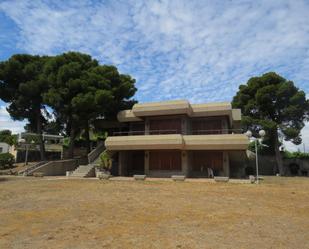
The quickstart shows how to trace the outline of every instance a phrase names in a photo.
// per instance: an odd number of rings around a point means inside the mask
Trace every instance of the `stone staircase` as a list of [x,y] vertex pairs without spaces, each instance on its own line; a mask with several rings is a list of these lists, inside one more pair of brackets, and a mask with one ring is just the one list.
[[95,165],[93,164],[90,164],[86,165],[81,165],[75,169],[71,175],[69,176],[72,177],[94,177],[95,175],[95,167],[94,169]]
[[100,155],[105,149],[104,143],[100,143],[97,147],[88,154],[88,165],[81,165],[73,171],[73,173],[69,176],[72,177],[94,177],[95,175],[95,166],[98,164],[100,164]]

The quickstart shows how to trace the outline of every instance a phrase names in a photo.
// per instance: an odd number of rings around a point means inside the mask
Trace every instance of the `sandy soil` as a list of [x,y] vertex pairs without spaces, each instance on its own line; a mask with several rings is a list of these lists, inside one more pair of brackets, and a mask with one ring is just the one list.
[[272,177],[266,178],[261,185],[191,182],[153,181],[149,182],[82,180],[58,180],[45,178],[0,177],[0,248],[67,248],[166,248],[291,248],[296,249],[309,248],[309,178],[286,178]]

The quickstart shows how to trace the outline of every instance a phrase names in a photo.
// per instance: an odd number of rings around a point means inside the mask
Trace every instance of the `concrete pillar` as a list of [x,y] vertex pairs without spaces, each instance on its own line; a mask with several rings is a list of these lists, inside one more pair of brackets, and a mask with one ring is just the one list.
[[188,118],[186,117],[182,117],[181,120],[181,128],[182,128],[181,130],[182,134],[186,135],[187,133],[188,135]]
[[149,120],[147,117],[145,120],[145,135],[149,135],[149,133],[150,127]]
[[188,176],[189,172],[188,154],[188,152],[186,151],[181,151],[181,159],[182,173],[183,175]]
[[119,175],[122,176],[126,175],[127,173],[127,152],[125,151],[119,151],[118,155],[119,157],[118,163],[119,165]]
[[145,151],[144,154],[144,173],[145,175],[149,175],[149,151]]
[[223,154],[223,172],[224,176],[225,176],[229,177],[230,175],[230,169],[229,160],[229,156],[227,151],[224,151]]
[[225,134],[228,134],[228,123],[226,119],[224,119],[226,118],[222,119],[222,128],[223,132],[221,133]]

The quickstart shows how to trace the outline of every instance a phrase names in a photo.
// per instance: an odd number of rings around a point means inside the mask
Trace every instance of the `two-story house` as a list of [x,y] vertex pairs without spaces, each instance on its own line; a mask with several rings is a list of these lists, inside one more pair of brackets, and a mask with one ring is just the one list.
[[248,138],[240,131],[241,111],[238,109],[232,109],[231,104],[227,103],[192,104],[185,100],[179,100],[175,101],[171,101],[135,104],[131,110],[127,110],[121,111],[118,115],[118,121],[122,123],[121,131],[115,132],[105,140],[106,149],[112,153],[117,169],[119,175],[123,175],[144,174],[149,176],[166,177],[173,175],[185,175],[188,177],[207,177],[210,169],[217,175],[222,176],[241,177],[243,167],[246,156],[246,151],[248,144]]

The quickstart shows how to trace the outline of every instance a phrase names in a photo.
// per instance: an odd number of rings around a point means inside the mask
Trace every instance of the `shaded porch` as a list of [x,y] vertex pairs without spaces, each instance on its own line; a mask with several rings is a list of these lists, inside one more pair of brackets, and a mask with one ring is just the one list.
[[245,167],[246,156],[245,151],[228,151],[194,150],[133,150],[131,151],[119,151],[116,155],[116,160],[115,165],[117,165],[116,174],[120,176],[132,176],[136,174],[144,174],[151,177],[170,177],[173,175],[185,175],[186,177],[199,178],[206,178],[209,176],[208,169],[212,170],[215,176],[224,176],[238,178],[245,177],[244,169]]

